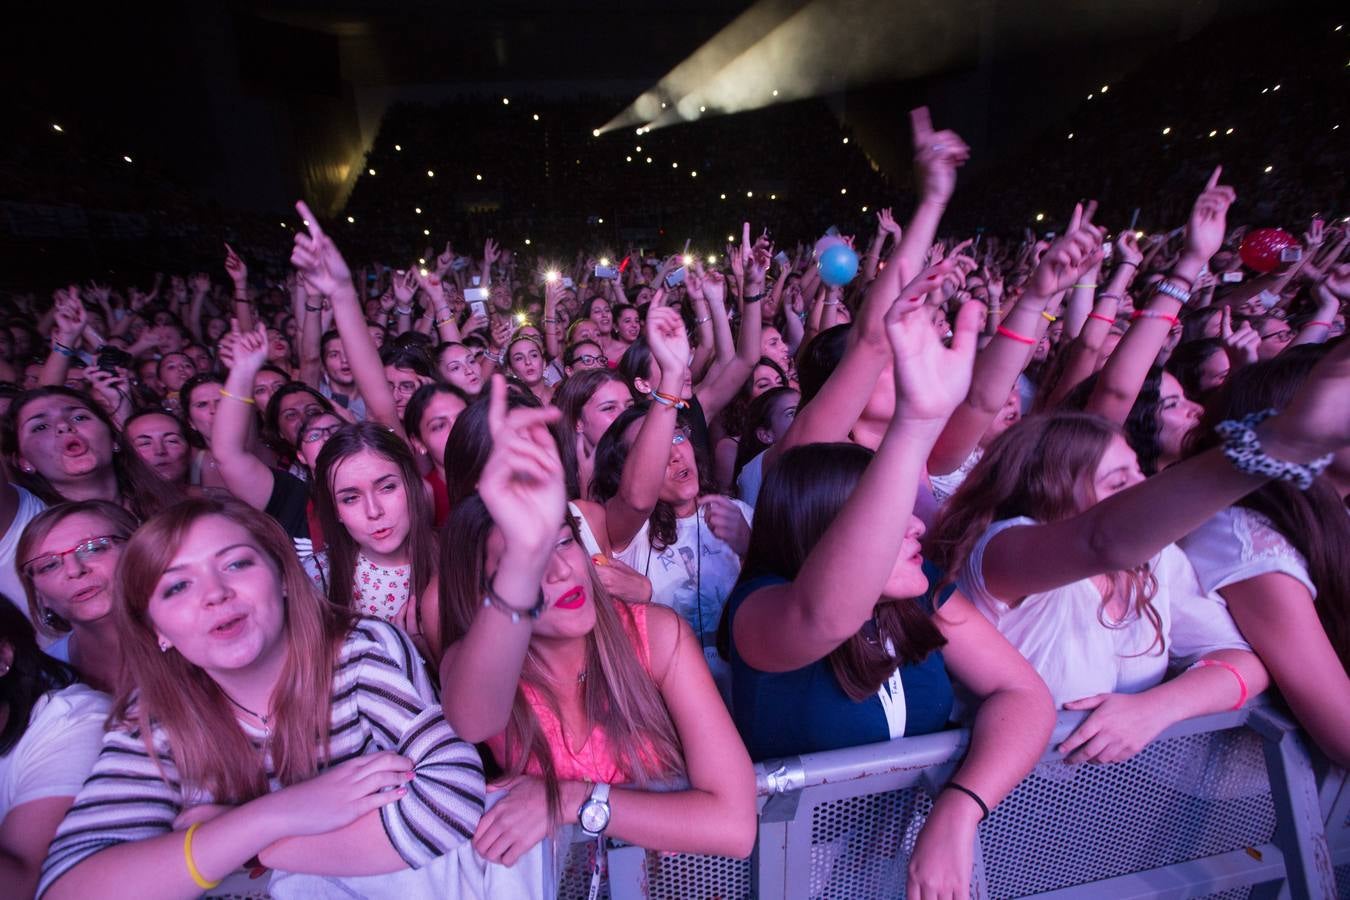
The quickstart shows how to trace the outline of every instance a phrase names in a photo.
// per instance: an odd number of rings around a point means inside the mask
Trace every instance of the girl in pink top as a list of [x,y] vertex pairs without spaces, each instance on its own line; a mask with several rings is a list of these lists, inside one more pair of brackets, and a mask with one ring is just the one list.
[[[474,495],[455,505],[445,528],[437,614],[448,644],[439,666],[444,714],[464,740],[488,742],[506,777],[493,788],[509,792],[480,820],[473,846],[488,860],[510,865],[560,825],[575,824],[650,849],[747,857],[755,838],[754,778],[750,760],[712,681],[698,640],[678,616],[664,607],[619,602],[606,594],[568,516],[563,468],[548,425],[559,416],[556,409],[507,408],[503,380],[493,382],[488,423],[494,445]],[[683,778],[691,787],[674,791],[651,790]]]

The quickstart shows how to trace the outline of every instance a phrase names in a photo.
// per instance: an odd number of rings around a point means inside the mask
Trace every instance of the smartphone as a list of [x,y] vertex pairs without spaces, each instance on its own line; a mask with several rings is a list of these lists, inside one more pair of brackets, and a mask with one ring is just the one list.
[[594,269],[594,277],[602,279],[614,279],[618,277],[619,271],[614,266],[597,265]]
[[1110,259],[1113,252],[1113,245],[1109,242],[1105,242],[1102,246],[1103,259]]
[[666,286],[672,288],[680,284],[685,280],[686,270],[685,266],[681,266],[669,273],[665,280]]
[[452,270],[456,271],[460,271],[466,268],[470,265],[470,260],[466,257],[461,256],[454,259],[451,265]]
[[789,267],[790,262],[789,258],[785,252],[780,250],[775,256],[774,258],[781,268],[785,269]]
[[474,287],[478,287],[481,283],[481,275],[472,275],[471,278],[471,282]]
[[1278,294],[1267,289],[1262,291],[1257,295],[1257,299],[1264,308],[1268,310],[1272,308],[1278,303],[1280,298]]
[[487,301],[489,294],[488,288],[475,287],[464,290],[464,299],[470,303]]
[[564,275],[561,279],[561,283],[564,288],[569,290],[574,288],[574,282],[572,278]]
[[1302,248],[1297,246],[1292,246],[1282,249],[1280,258],[1282,262],[1297,262],[1301,261],[1303,253]]
[[1244,273],[1240,271],[1223,272],[1220,279],[1222,283],[1241,283],[1244,279]]

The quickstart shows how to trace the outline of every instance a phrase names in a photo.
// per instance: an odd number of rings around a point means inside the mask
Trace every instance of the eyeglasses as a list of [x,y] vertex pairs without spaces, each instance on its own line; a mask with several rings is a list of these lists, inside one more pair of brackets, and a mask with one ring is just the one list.
[[579,364],[585,366],[608,366],[608,358],[603,355],[582,354],[574,358],[570,364],[575,365]]
[[1284,328],[1261,336],[1262,340],[1272,340],[1278,342],[1290,341],[1294,335],[1292,330],[1288,328]]
[[678,426],[675,430],[672,439],[672,446],[678,446],[690,440],[692,436],[691,429],[686,426]]
[[23,564],[22,568],[30,578],[49,575],[61,567],[66,556],[73,554],[82,565],[105,556],[116,543],[122,542],[126,539],[119,536],[108,535],[89,539],[71,548],[31,559]]
[[303,443],[310,444],[325,440],[341,429],[342,425],[332,425],[324,427],[315,427],[305,432],[303,436]]

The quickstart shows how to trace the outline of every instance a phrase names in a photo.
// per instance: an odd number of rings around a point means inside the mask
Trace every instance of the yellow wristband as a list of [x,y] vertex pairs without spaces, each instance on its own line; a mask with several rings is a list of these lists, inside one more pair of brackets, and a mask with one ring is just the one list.
[[1041,314],[1048,322],[1053,323],[1057,320],[1058,317],[1046,311],[1042,311]]
[[195,823],[188,828],[185,834],[184,847],[184,856],[187,869],[190,876],[196,885],[204,890],[209,890],[218,886],[222,882],[218,881],[213,882],[206,880],[199,871],[194,861],[191,848],[193,834],[201,823]]
[[231,399],[243,403],[256,406],[256,401],[252,398],[244,397],[230,393],[225,388],[221,387],[219,393],[221,397]]

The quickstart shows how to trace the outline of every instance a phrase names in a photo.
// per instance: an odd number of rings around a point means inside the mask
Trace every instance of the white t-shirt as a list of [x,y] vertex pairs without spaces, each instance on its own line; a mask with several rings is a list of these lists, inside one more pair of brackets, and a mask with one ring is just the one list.
[[960,466],[957,470],[943,475],[930,475],[930,482],[934,498],[938,504],[944,504],[951,495],[959,488],[982,457],[984,452],[983,448],[977,446]]
[[753,509],[757,503],[757,498],[762,486],[764,477],[763,466],[766,449],[747,462],[742,468],[736,480],[737,491],[740,499]]
[[1015,608],[987,593],[983,573],[983,554],[991,538],[1010,527],[1038,524],[1025,516],[993,523],[976,544],[957,579],[957,586],[1031,663],[1048,685],[1057,705],[1102,693],[1138,693],[1159,684],[1166,676],[1170,660],[1184,665],[1203,655],[1221,649],[1250,650],[1218,596],[1204,592],[1184,552],[1170,544],[1149,562],[1158,587],[1151,601],[1161,621],[1162,647],[1155,645],[1155,629],[1148,619],[1132,609],[1123,621],[1108,624],[1100,592],[1088,578],[1042,593],[1029,595]]
[[13,488],[18,494],[18,503],[14,518],[9,528],[0,539],[0,591],[28,617],[29,613],[25,593],[18,573],[16,555],[19,539],[28,523],[46,508],[45,504],[35,496],[21,487],[14,484]]
[[40,699],[31,713],[27,729],[9,753],[0,757],[0,822],[13,809],[26,803],[45,798],[77,795],[101,750],[105,721],[110,709],[110,697],[83,684],[74,684],[62,690],[50,692]]
[[[677,520],[677,537],[674,543],[659,551],[653,550],[650,538],[650,522],[645,524],[625,550],[613,555],[647,577],[652,582],[652,600],[677,611],[702,639],[705,647],[712,644],[725,601],[739,578],[741,561],[735,550],[712,533],[706,522],[704,510],[701,506],[696,514]],[[753,523],[753,509],[741,501],[732,499],[748,523]]]
[[1179,542],[1195,569],[1201,585],[1206,591],[1214,591],[1234,583],[1272,572],[1285,574],[1301,582],[1316,599],[1317,591],[1308,573],[1305,559],[1271,524],[1266,517],[1255,511],[1239,506],[1233,506],[1218,513]]

